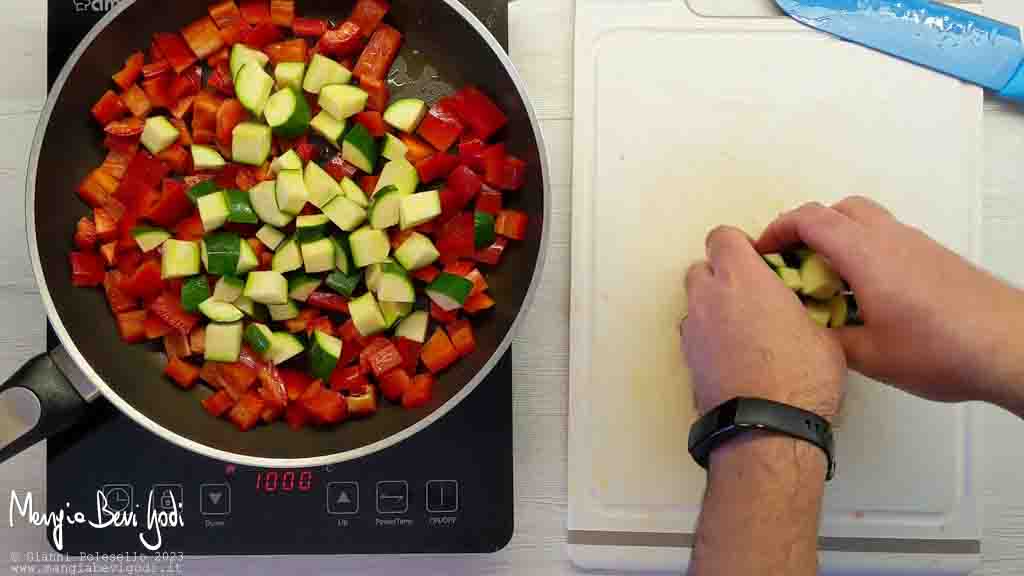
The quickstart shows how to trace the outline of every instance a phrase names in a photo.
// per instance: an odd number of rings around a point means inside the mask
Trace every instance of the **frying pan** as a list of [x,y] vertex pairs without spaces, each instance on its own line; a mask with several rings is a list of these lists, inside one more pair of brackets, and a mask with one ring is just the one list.
[[[508,57],[487,29],[457,0],[395,0],[387,20],[404,33],[406,39],[392,74],[392,97],[417,96],[431,103],[464,84],[475,84],[493,97],[510,119],[502,135],[510,152],[529,162],[527,185],[506,202],[531,216],[526,240],[510,246],[501,265],[487,275],[497,307],[475,324],[478,349],[439,378],[431,404],[411,412],[383,403],[375,416],[329,428],[294,431],[279,423],[241,433],[225,420],[212,418],[201,409],[200,400],[211,392],[200,387],[184,392],[161,375],[164,364],[162,348],[122,344],[101,290],[72,287],[68,261],[76,222],[89,211],[74,193],[79,182],[103,160],[102,135],[88,111],[110,85],[110,76],[133,50],[149,46],[153,33],[179,29],[205,14],[210,0],[136,0],[120,2],[83,40],[58,77],[42,115],[33,144],[27,188],[26,215],[30,255],[44,304],[61,346],[30,361],[0,388],[0,462],[74,423],[101,396],[146,429],[179,446],[211,458],[251,466],[287,468],[325,465],[355,459],[389,447],[429,427],[474,390],[504,354],[538,284],[547,242],[546,223],[550,202],[546,157],[538,123],[523,84]],[[352,1],[298,0],[301,14],[340,21],[349,13]]]

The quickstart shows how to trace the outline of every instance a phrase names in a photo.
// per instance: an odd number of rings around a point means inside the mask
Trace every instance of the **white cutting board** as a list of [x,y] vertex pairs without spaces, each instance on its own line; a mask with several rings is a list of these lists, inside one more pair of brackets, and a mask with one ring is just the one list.
[[[699,17],[686,2],[577,0],[575,83],[569,553],[576,563],[587,568],[681,570],[687,563],[706,476],[686,452],[687,433],[695,415],[676,328],[685,310],[684,271],[703,255],[705,234],[717,224],[736,224],[755,236],[781,211],[812,199],[828,203],[856,193],[876,198],[900,216],[967,257],[976,257],[982,92],[954,80],[808,30],[785,18]],[[871,573],[966,573],[979,563],[980,523],[976,474],[977,432],[974,409],[926,403],[854,375],[837,435],[839,476],[828,488],[821,543],[825,573],[864,569]]]

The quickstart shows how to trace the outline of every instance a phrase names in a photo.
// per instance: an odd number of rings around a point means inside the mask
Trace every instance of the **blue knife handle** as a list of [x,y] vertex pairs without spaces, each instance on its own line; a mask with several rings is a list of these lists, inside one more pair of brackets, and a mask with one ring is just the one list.
[[1024,103],[1024,63],[1022,63],[1008,84],[1004,88],[997,92],[998,96],[1006,99],[1015,101],[1019,103]]

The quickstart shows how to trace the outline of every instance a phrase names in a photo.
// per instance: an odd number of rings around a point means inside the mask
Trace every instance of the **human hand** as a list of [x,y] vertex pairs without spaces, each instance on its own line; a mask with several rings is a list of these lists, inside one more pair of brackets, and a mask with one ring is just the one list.
[[1022,382],[1020,320],[1024,320],[1024,298],[1019,292],[945,248],[920,231],[897,221],[888,211],[871,200],[853,196],[830,208],[814,202],[785,214],[769,226],[755,246],[762,253],[775,252],[802,243],[824,256],[851,287],[859,305],[864,326],[835,330],[851,368],[925,398],[942,401],[987,400],[1013,409],[1013,386]]
[[846,367],[842,349],[834,336],[811,320],[799,299],[764,262],[746,235],[734,228],[718,228],[707,239],[707,262],[696,263],[687,273],[688,316],[681,325],[682,345],[690,368],[698,411],[702,414],[735,397],[753,397],[777,401],[808,410],[830,420],[837,415],[843,395]]

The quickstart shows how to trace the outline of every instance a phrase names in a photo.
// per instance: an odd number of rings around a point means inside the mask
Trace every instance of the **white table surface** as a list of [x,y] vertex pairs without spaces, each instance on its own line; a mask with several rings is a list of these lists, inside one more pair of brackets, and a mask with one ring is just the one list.
[[[516,340],[514,362],[515,414],[516,533],[509,547],[496,555],[449,557],[274,558],[255,560],[197,559],[186,562],[184,574],[238,574],[325,573],[380,575],[523,574],[540,575],[576,573],[566,557],[568,356],[572,99],[572,32],[573,0],[514,0],[510,6],[511,56],[526,80],[540,116],[551,160],[554,210],[548,266],[534,307]],[[33,132],[45,98],[46,55],[45,3],[40,0],[6,0],[0,16],[0,49],[9,78],[0,88],[0,191],[7,201],[0,217],[0,285],[0,377],[7,378],[28,358],[45,348],[44,314],[27,257],[23,211],[25,172]],[[1003,103],[987,102],[985,115],[984,232],[984,264],[1007,279],[1024,286],[1024,266],[1020,257],[1024,236],[1024,113]],[[986,417],[984,567],[978,575],[1024,574],[1024,463],[1017,439],[1024,433],[1024,423],[993,409]],[[5,510],[10,489],[38,489],[42,484],[43,448],[38,447],[0,467],[0,496]],[[10,553],[48,549],[38,531],[8,527],[5,513],[0,524],[0,570],[6,569]],[[992,16],[1024,25],[1024,5],[1018,0],[985,0],[986,12]]]

